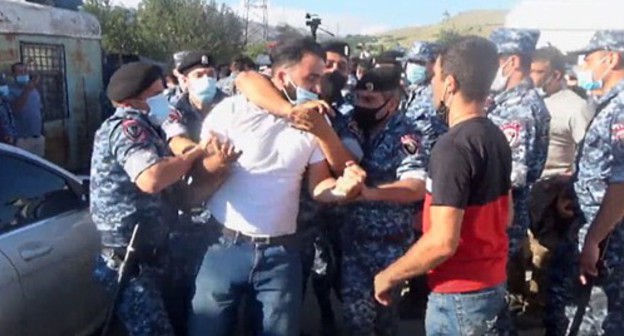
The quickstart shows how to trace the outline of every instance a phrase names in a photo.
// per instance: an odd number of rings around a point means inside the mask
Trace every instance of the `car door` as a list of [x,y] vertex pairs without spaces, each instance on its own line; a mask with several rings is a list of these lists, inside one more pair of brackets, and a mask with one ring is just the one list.
[[92,274],[100,245],[99,236],[89,214],[86,199],[82,194],[79,183],[50,166],[15,155],[0,153],[0,185],[2,189],[0,202],[2,218],[5,228],[0,249],[9,259],[17,271],[24,294],[24,314],[25,326],[24,335],[42,336],[47,335],[74,335],[86,332],[88,327],[99,324],[106,305],[104,291],[94,280]]
[[[9,260],[4,254],[0,253],[0,335],[24,335],[23,325],[24,314],[23,293],[20,284],[17,272]],[[3,236],[0,234],[0,247],[3,243]],[[3,191],[0,188],[0,193]]]

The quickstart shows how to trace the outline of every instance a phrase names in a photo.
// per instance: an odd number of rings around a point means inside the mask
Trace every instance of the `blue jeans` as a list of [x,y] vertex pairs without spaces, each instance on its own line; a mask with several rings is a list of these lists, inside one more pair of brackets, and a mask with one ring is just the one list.
[[505,296],[506,290],[506,285],[500,285],[484,290],[475,292],[456,294],[450,294],[430,293],[428,302],[425,321],[426,334],[429,336],[464,336],[473,335],[477,336],[484,335],[499,335],[498,317],[506,308]]
[[196,291],[192,301],[193,310],[189,320],[189,335],[206,336],[224,336],[233,334],[236,325],[243,322],[237,320],[238,307],[244,297],[248,299],[246,315],[255,335],[296,336],[300,331],[300,319],[302,304],[302,270],[299,249],[296,243],[285,245],[266,245],[249,243],[221,236],[215,244],[209,247],[196,279]]

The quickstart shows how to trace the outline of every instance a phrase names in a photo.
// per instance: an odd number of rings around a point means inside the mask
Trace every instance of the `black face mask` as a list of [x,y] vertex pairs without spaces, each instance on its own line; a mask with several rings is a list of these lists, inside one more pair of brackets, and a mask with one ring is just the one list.
[[339,102],[342,98],[342,90],[345,86],[347,82],[347,77],[343,76],[340,72],[336,71],[324,75],[321,79],[321,98],[328,103]]
[[378,124],[384,120],[389,113],[388,110],[383,117],[377,117],[378,112],[382,110],[388,103],[391,100],[389,99],[377,108],[367,108],[359,106],[354,106],[353,115],[354,120],[356,121],[362,130],[366,132],[373,128]]

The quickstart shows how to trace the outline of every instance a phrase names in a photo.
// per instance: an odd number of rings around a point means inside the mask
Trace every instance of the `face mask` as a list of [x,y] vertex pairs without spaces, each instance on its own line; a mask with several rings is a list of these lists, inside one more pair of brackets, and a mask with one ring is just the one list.
[[390,99],[385,101],[380,107],[376,108],[369,108],[358,106],[354,106],[353,117],[362,130],[367,131],[373,128],[378,124],[384,120],[389,113],[389,110],[379,115],[381,110],[387,105]]
[[8,85],[2,85],[4,86],[0,86],[0,97],[7,97],[9,94],[9,89]]
[[202,78],[191,80],[189,82],[189,93],[200,99],[204,103],[210,103],[215,96],[217,91],[216,80],[212,77],[202,77]]
[[324,75],[321,79],[321,96],[325,101],[330,103],[338,101],[342,98],[342,90],[345,86],[347,82],[347,78],[335,70],[334,72]]
[[285,94],[287,99],[294,105],[299,105],[309,101],[318,100],[318,95],[308,90],[302,88],[294,84],[294,83],[289,77],[288,82],[289,80],[290,89],[286,88],[286,86],[283,90],[284,95]]
[[491,91],[496,92],[501,92],[505,90],[509,79],[509,75],[504,77],[503,72],[503,68],[509,64],[510,60],[508,60],[500,67],[499,68],[497,72],[494,80],[491,86]]
[[25,85],[26,84],[30,81],[30,79],[29,75],[19,75],[15,77],[16,82],[19,84]]
[[421,65],[412,63],[408,63],[406,66],[406,78],[411,85],[419,85],[424,83],[427,79],[426,67]]
[[158,95],[148,98],[146,102],[150,109],[148,115],[149,120],[155,126],[160,126],[168,117],[170,109],[169,103],[166,97],[162,94],[158,94]]
[[[603,81],[604,77],[608,74],[609,70],[602,75],[601,79],[597,80],[594,79],[594,75],[591,69],[584,70],[584,69],[577,68],[576,73],[577,73],[578,85],[580,87],[587,91],[592,91],[597,90],[602,88],[604,84]],[[601,58],[600,63],[604,62],[606,59],[606,57],[602,59]]]

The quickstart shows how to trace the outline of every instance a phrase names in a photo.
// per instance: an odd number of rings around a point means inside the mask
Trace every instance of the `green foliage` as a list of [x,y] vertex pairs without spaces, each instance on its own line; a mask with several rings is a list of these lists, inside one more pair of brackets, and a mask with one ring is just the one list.
[[229,60],[242,52],[243,24],[238,16],[225,5],[219,6],[215,1],[207,2],[203,0],[142,0],[137,10],[111,5],[109,0],[87,0],[83,8],[98,18],[102,27],[102,45],[107,53],[126,53],[139,54],[158,61],[168,62],[174,52],[182,50],[206,50],[220,61]]

